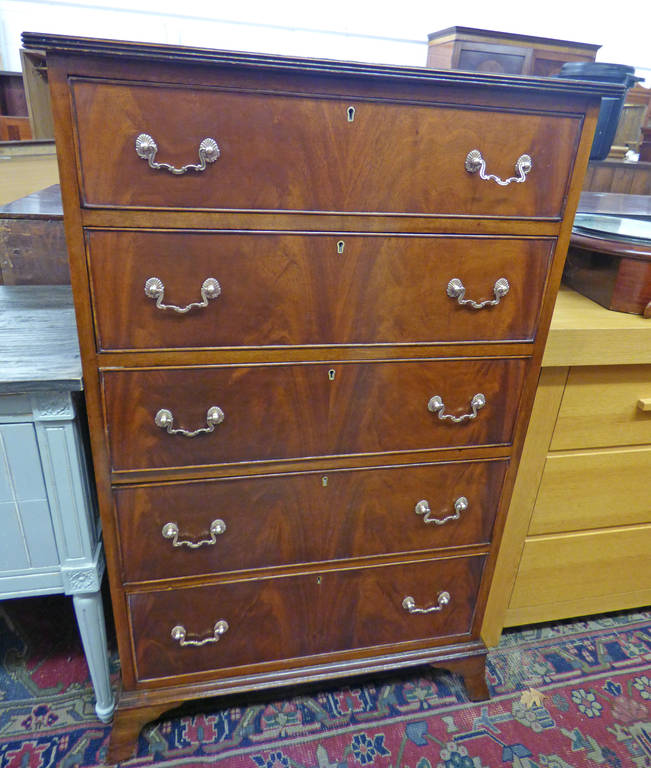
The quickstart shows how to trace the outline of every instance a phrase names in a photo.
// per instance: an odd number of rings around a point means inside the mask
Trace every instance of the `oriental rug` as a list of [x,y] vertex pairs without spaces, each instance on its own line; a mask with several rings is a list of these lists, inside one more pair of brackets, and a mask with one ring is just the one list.
[[[147,727],[141,735],[136,756],[122,765],[132,768],[207,768],[455,768],[649,768],[651,764],[651,612],[639,611],[507,631],[499,647],[488,654],[487,677],[492,696],[490,702],[468,703],[461,681],[448,673],[419,668],[390,677],[336,684],[326,689],[268,693],[266,701],[261,696],[196,703],[185,712]],[[103,765],[110,729],[95,719],[92,690],[78,639],[70,601],[60,597],[0,602],[0,768],[88,768]],[[114,672],[117,685],[117,661],[114,653]]]

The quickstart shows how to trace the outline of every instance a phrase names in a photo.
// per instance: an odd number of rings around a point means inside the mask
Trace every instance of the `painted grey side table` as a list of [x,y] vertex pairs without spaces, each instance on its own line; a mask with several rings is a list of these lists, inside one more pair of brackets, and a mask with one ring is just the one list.
[[105,622],[100,589],[104,566],[100,527],[83,433],[82,375],[70,286],[0,286],[0,524],[0,599],[59,593],[71,595],[96,697],[96,714],[104,723],[111,720],[115,704],[110,684]]

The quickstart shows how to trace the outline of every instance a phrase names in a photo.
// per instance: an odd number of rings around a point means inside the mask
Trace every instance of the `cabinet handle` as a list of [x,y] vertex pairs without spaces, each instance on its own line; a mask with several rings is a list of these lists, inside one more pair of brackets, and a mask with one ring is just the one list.
[[452,298],[457,300],[458,304],[478,310],[499,304],[501,299],[508,294],[510,287],[507,278],[501,277],[495,283],[493,287],[494,299],[477,302],[465,298],[465,287],[460,279],[456,278],[451,279],[447,286],[447,295]]
[[482,393],[478,393],[473,396],[470,403],[473,412],[457,416],[445,413],[445,405],[441,397],[436,395],[431,398],[428,403],[428,410],[433,413],[437,413],[439,420],[448,420],[454,423],[459,423],[475,419],[479,410],[483,408],[486,404],[486,398]]
[[206,644],[219,642],[220,638],[228,631],[229,626],[226,620],[221,619],[214,624],[213,635],[206,638],[194,640],[195,639],[186,639],[187,631],[184,626],[180,625],[175,626],[171,631],[171,637],[178,642],[180,646],[202,646]]
[[179,540],[179,529],[176,523],[172,522],[166,523],[162,528],[161,532],[163,537],[167,539],[171,539],[174,547],[186,546],[190,548],[195,549],[205,545],[210,546],[216,544],[217,536],[223,534],[226,530],[226,525],[224,521],[220,519],[216,519],[211,522],[209,530],[211,537],[208,539],[202,539],[196,542],[186,539]]
[[414,598],[410,596],[405,597],[402,602],[402,606],[409,614],[426,614],[440,611],[451,602],[450,592],[444,591],[438,594],[437,599],[437,604],[426,608],[421,608],[417,607]]
[[216,425],[224,421],[225,415],[221,408],[217,406],[213,406],[208,409],[206,416],[207,427],[202,427],[192,431],[181,428],[173,428],[173,424],[174,418],[172,412],[167,409],[160,409],[156,414],[154,420],[157,427],[164,429],[170,434],[179,434],[191,438],[203,433],[212,433]]
[[436,525],[442,525],[449,521],[457,520],[460,518],[461,512],[465,512],[469,506],[467,498],[462,496],[455,500],[454,505],[455,512],[442,518],[432,517],[428,500],[422,500],[417,503],[415,507],[415,513],[419,515],[424,515],[423,522],[428,524],[433,523]]
[[526,154],[521,155],[517,160],[515,164],[515,170],[518,175],[504,180],[495,175],[491,174],[485,175],[486,163],[480,151],[476,149],[472,149],[467,155],[465,161],[465,169],[470,173],[475,173],[479,170],[479,175],[482,180],[494,180],[498,185],[505,186],[513,182],[520,183],[525,182],[527,174],[532,170],[532,158]]
[[146,297],[156,300],[156,307],[162,310],[166,310],[170,309],[178,313],[184,314],[193,308],[203,308],[207,306],[209,301],[217,298],[221,293],[221,287],[218,281],[214,278],[210,277],[203,281],[200,291],[202,301],[191,303],[183,307],[163,304],[165,287],[163,282],[157,277],[149,277],[145,283],[144,290]]
[[644,412],[647,412],[651,411],[651,398],[642,398],[638,400],[637,405],[638,409]]
[[136,137],[135,147],[137,155],[141,158],[147,160],[150,167],[154,169],[164,169],[175,175],[181,175],[191,170],[196,171],[204,171],[209,163],[215,162],[220,157],[220,150],[215,140],[211,138],[205,138],[200,142],[198,153],[200,162],[197,164],[188,164],[178,168],[167,163],[160,163],[155,161],[155,157],[158,151],[158,147],[153,137],[145,133],[141,133]]

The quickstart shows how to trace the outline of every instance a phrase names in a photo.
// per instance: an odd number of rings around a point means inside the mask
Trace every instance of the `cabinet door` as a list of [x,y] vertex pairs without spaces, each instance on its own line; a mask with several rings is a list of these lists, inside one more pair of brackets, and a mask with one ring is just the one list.
[[58,564],[58,556],[42,472],[37,440],[33,424],[0,424],[0,518],[3,530],[0,539],[0,575]]

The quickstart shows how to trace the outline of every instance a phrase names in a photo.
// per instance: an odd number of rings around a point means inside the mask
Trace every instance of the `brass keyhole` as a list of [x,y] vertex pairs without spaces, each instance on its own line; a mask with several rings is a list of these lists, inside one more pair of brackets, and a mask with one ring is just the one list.
[[343,254],[345,246],[345,242],[343,240],[339,240],[341,241],[338,241],[336,246],[337,248],[337,253],[339,254]]
[[348,122],[353,122],[355,117],[355,107],[351,106],[350,105],[347,109],[347,118]]
[[336,372],[335,369],[330,369],[328,372],[328,378],[330,381],[334,381],[335,379]]
[[322,487],[327,487],[328,485],[328,477],[326,476],[322,476],[321,480],[322,484]]

